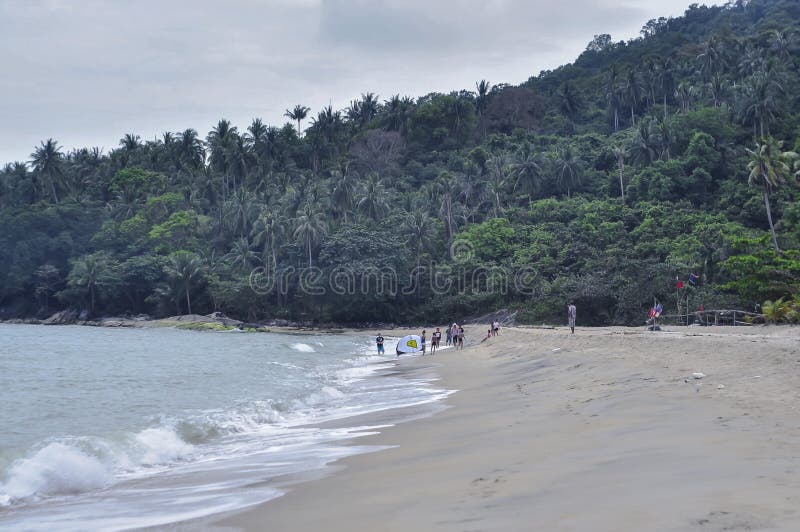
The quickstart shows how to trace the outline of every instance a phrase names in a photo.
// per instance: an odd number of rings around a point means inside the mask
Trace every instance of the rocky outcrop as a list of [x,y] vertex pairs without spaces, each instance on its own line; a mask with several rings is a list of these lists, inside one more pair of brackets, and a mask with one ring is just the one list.
[[76,309],[68,309],[66,310],[58,311],[40,323],[50,325],[63,325],[74,324],[80,321],[85,321],[86,318],[80,319],[86,312],[87,318],[89,313],[85,311],[81,312]]

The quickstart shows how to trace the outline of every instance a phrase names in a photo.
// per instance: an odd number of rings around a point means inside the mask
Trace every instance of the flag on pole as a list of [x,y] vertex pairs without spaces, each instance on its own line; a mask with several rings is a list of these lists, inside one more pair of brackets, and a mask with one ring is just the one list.
[[685,286],[684,285],[683,281],[679,280],[676,280],[676,287],[677,289],[681,289]]

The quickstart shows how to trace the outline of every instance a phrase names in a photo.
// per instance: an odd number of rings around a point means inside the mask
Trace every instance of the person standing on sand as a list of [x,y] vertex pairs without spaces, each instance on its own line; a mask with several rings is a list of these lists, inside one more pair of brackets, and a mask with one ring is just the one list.
[[494,320],[492,324],[492,330],[493,336],[495,336],[499,335],[500,326],[500,322],[498,320]]
[[422,355],[424,356],[426,352],[426,332],[424,329],[421,334],[421,343]]
[[377,349],[378,355],[380,355],[384,354],[384,337],[379,332],[376,338]]
[[458,332],[458,347],[459,349],[463,349],[464,335],[464,331],[463,327],[459,327]]
[[446,346],[450,346],[452,341],[452,331],[451,327],[447,327],[446,330]]
[[568,322],[571,329],[571,333],[574,334],[575,325],[576,317],[576,307],[573,301],[570,301],[568,308]]
[[434,354],[436,350],[440,346],[441,334],[440,328],[437,327],[435,331],[432,335],[432,354]]

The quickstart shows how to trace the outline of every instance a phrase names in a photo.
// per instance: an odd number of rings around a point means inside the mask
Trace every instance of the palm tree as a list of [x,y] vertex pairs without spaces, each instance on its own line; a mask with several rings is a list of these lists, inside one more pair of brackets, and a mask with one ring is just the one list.
[[776,235],[771,214],[769,195],[773,189],[783,183],[792,175],[788,161],[798,156],[793,152],[781,152],[782,143],[769,136],[757,140],[755,150],[746,149],[750,159],[747,166],[749,171],[748,178],[749,185],[762,185],[766,211],[771,234],[774,246],[777,253],[781,252],[777,242]]
[[636,133],[632,141],[630,150],[633,160],[645,165],[650,165],[657,157],[657,136],[652,133],[652,120],[642,119],[637,128]]
[[327,233],[327,226],[324,220],[324,214],[318,211],[314,205],[309,202],[303,207],[302,214],[295,219],[295,227],[293,235],[295,239],[302,243],[306,249],[308,256],[308,267],[312,268],[312,254],[313,246],[320,241],[323,236]]
[[97,289],[108,281],[107,276],[108,263],[102,256],[92,255],[88,255],[74,261],[68,277],[68,285],[85,289],[90,297],[90,313],[93,314],[95,309],[96,295]]
[[392,131],[398,131],[405,138],[408,132],[408,122],[414,102],[411,98],[406,96],[401,98],[399,95],[395,95],[384,102],[383,112],[385,116],[386,124],[386,129]]
[[239,237],[234,243],[230,251],[224,257],[225,260],[230,263],[232,267],[236,269],[245,270],[253,264],[259,261],[258,255],[253,251],[250,243],[246,237]]
[[484,139],[486,136],[486,127],[483,119],[485,110],[488,106],[489,93],[491,86],[489,81],[485,80],[482,80],[476,83],[476,92],[475,105],[479,120],[483,129]]
[[347,117],[357,128],[361,128],[368,123],[377,115],[379,106],[377,96],[373,93],[362,94],[361,100],[353,100],[347,111]]
[[559,111],[568,119],[573,120],[579,111],[581,106],[580,96],[573,84],[566,80],[559,88],[557,94]]
[[539,190],[540,180],[542,170],[541,159],[540,155],[535,152],[532,146],[529,142],[524,142],[515,153],[509,167],[515,179],[514,186],[515,190],[521,183],[523,188],[528,194],[528,198]]
[[334,170],[331,174],[332,187],[331,194],[331,206],[337,215],[341,214],[345,224],[348,222],[347,217],[348,212],[353,208],[355,202],[356,184],[355,178],[351,173]]
[[177,157],[182,167],[191,170],[196,170],[205,164],[205,147],[196,130],[189,128],[180,133],[177,143]]
[[604,85],[605,85],[606,100],[608,101],[613,117],[614,131],[619,130],[619,114],[620,92],[619,81],[618,83],[619,73],[615,62],[606,73]]
[[681,109],[683,113],[687,113],[689,110],[691,99],[694,94],[694,86],[687,80],[681,80],[675,90],[675,95],[678,99],[681,105]]
[[[229,186],[229,179],[232,172],[233,162],[231,158],[235,150],[236,140],[238,136],[238,129],[225,119],[221,119],[218,123],[209,133],[207,137],[207,141],[209,148],[209,162],[212,169],[222,176],[224,180],[223,193],[223,199],[226,199]],[[236,187],[234,182],[234,191]]]
[[755,75],[746,80],[742,87],[742,95],[739,108],[739,118],[744,122],[753,121],[754,135],[758,124],[761,137],[769,136],[770,132],[769,126],[775,119],[775,114],[778,110],[780,105],[778,97],[783,90],[781,85],[770,72],[762,72]]
[[720,74],[715,74],[708,83],[708,91],[711,96],[714,108],[721,106],[728,89],[726,80]]
[[496,218],[504,211],[502,203],[502,198],[511,173],[511,169],[507,155],[501,154],[489,159],[486,164],[489,173],[488,190],[491,197],[494,216]]
[[388,208],[388,204],[386,200],[387,195],[384,181],[380,179],[377,173],[373,173],[369,175],[367,182],[364,185],[357,203],[357,208],[374,221],[378,221],[383,218],[384,213]]
[[569,198],[572,190],[581,184],[583,173],[583,166],[579,157],[572,146],[567,143],[557,148],[554,164],[558,186],[565,189]]
[[612,147],[612,152],[617,162],[619,170],[619,178],[620,184],[621,198],[623,203],[625,202],[624,187],[624,164],[629,155],[628,151],[621,144],[616,146]]
[[225,202],[225,218],[226,224],[234,234],[241,236],[248,235],[252,226],[252,222],[258,215],[258,209],[257,200],[254,193],[248,191],[243,188],[233,194],[229,200]]
[[773,30],[771,36],[771,48],[780,60],[787,64],[794,65],[794,59],[797,48],[798,37],[796,33],[789,29],[782,30]]
[[715,36],[711,36],[707,41],[702,44],[700,54],[696,57],[701,63],[701,71],[705,80],[709,80],[722,69],[724,69],[725,61],[724,47],[719,38]]
[[427,188],[431,205],[438,200],[440,205],[438,210],[440,216],[444,222],[447,229],[448,247],[452,242],[455,231],[455,223],[453,209],[453,199],[456,182],[455,176],[450,171],[442,171],[437,177],[435,181]]
[[284,115],[292,120],[297,121],[297,132],[299,136],[302,132],[301,131],[301,121],[306,118],[308,113],[311,110],[307,107],[302,105],[296,105],[291,111],[287,109]]
[[141,137],[131,133],[127,133],[119,142],[119,144],[126,152],[131,153],[136,151],[142,147]]
[[165,273],[174,281],[185,296],[187,305],[187,314],[192,314],[190,293],[193,288],[202,278],[204,271],[202,263],[199,257],[192,253],[182,251],[173,254],[165,267]]
[[46,141],[42,141],[31,155],[31,162],[35,173],[45,178],[49,183],[54,203],[59,203],[56,184],[64,177],[63,164],[63,155],[57,142],[50,138]]
[[674,85],[675,81],[674,72],[674,64],[671,57],[666,57],[661,60],[658,71],[660,84],[663,96],[663,104],[664,118],[667,119],[667,102],[668,96],[672,95],[674,91]]
[[638,74],[634,68],[630,68],[627,73],[624,86],[624,94],[630,108],[631,114],[631,125],[635,125],[635,111],[639,106],[642,96],[643,88],[642,83]]
[[422,252],[429,242],[431,233],[433,229],[432,221],[427,213],[421,210],[416,210],[409,214],[403,224],[402,228],[406,234],[410,237],[412,241],[416,243],[416,252],[417,272],[420,272],[420,262]]
[[277,241],[282,236],[284,228],[283,220],[272,211],[265,209],[260,214],[253,226],[250,235],[256,245],[261,246],[265,253],[269,249],[270,257],[270,263],[275,271],[277,268]]
[[671,149],[674,139],[672,126],[669,120],[666,120],[659,116],[655,121],[656,140],[657,140],[660,150],[660,158],[668,161],[671,157]]

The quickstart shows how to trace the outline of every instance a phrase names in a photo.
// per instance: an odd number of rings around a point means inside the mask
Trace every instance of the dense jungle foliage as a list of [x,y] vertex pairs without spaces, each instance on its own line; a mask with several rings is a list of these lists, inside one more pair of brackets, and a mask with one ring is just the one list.
[[[383,100],[368,91],[342,111],[328,107],[314,112],[300,104],[286,111],[287,124],[275,128],[256,118],[243,129],[222,118],[204,138],[196,131],[167,132],[152,141],[127,133],[109,154],[92,147],[66,153],[54,139],[43,140],[26,161],[7,164],[0,172],[0,317],[46,315],[60,308],[84,308],[94,315],[204,313],[217,311],[246,320],[277,318],[323,322],[390,322],[441,321],[507,307],[529,322],[562,320],[567,300],[575,299],[583,324],[641,324],[655,298],[672,314],[690,291],[689,307],[754,309],[766,300],[791,301],[800,287],[800,214],[797,152],[800,147],[800,4],[795,0],[749,0],[716,7],[691,6],[682,17],[649,21],[635,40],[614,43],[608,34],[596,36],[574,63],[541,73],[518,87],[479,81],[474,90],[412,98],[396,95]],[[700,280],[676,291],[676,279],[685,282],[691,272]]]

